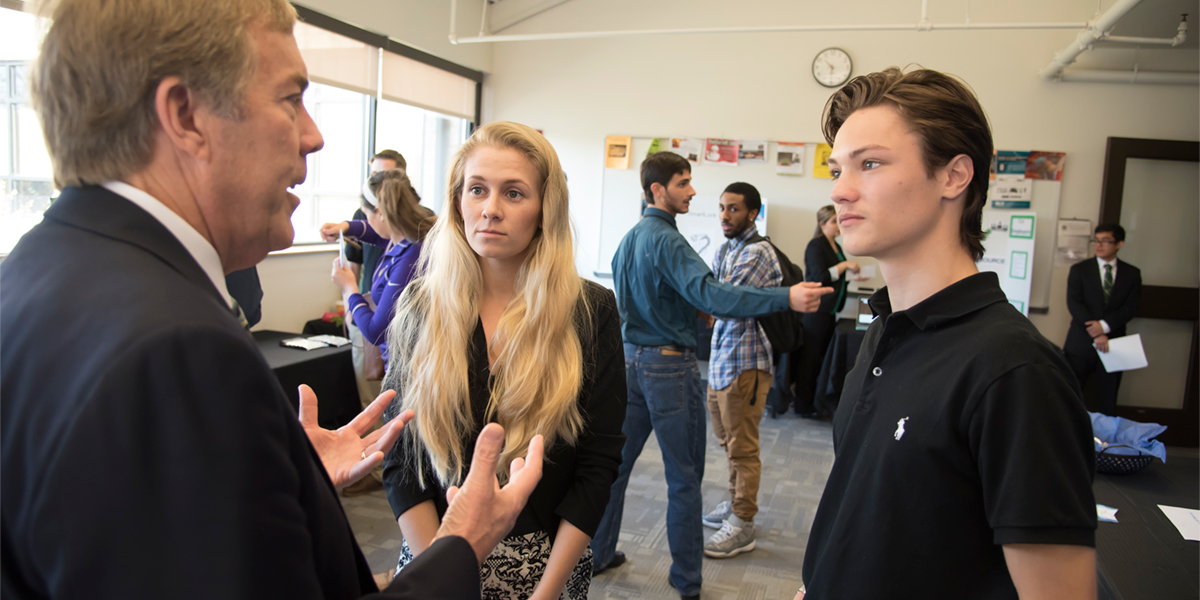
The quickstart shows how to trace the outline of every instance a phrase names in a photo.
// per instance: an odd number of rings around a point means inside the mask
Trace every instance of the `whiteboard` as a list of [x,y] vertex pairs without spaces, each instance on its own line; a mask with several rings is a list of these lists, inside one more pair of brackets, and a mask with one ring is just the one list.
[[[831,204],[832,180],[812,177],[812,161],[817,142],[806,142],[804,176],[777,175],[775,165],[777,145],[773,140],[769,145],[765,164],[729,166],[701,163],[692,165],[692,183],[698,198],[716,199],[730,182],[743,181],[754,185],[764,199],[769,217],[766,228],[759,226],[760,233],[771,237],[773,242],[795,262],[802,265],[805,248],[814,235],[816,227],[816,212],[820,207]],[[643,195],[640,183],[640,165],[650,147],[652,138],[634,137],[629,169],[607,169],[601,161],[596,167],[603,169],[599,245],[594,276],[611,278],[611,261],[622,238],[639,221]],[[1061,182],[1034,180],[1032,184],[1032,201],[1029,210],[1037,214],[1036,247],[1040,250],[1033,255],[1030,308],[1048,307],[1053,257],[1055,223],[1057,219]],[[873,279],[851,287],[879,288],[885,284],[879,275]],[[848,257],[864,265],[876,264],[875,260],[867,257]],[[724,239],[718,239],[709,246],[714,250]],[[692,211],[702,208],[693,202]],[[993,210],[990,198],[986,210]]]

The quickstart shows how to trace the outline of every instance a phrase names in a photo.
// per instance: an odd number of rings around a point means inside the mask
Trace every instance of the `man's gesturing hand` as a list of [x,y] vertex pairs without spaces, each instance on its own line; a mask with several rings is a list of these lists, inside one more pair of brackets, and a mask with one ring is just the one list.
[[542,475],[543,437],[537,434],[530,442],[526,459],[517,458],[511,463],[508,483],[502,489],[495,475],[504,440],[504,430],[499,424],[491,423],[482,430],[477,440],[470,470],[461,488],[452,485],[447,491],[448,508],[435,537],[459,536],[467,540],[475,551],[480,564],[512,528],[516,519]]
[[378,430],[370,430],[396,394],[394,390],[385,391],[350,423],[334,431],[321,428],[318,423],[318,402],[315,394],[308,385],[299,385],[299,420],[321,460],[336,489],[340,490],[364,477],[383,460],[385,454],[395,443],[403,426],[414,417],[413,411],[407,410]]
[[799,312],[813,312],[818,309],[821,297],[834,291],[833,287],[821,287],[821,284],[817,282],[802,282],[792,286],[789,290],[789,303],[791,310]]

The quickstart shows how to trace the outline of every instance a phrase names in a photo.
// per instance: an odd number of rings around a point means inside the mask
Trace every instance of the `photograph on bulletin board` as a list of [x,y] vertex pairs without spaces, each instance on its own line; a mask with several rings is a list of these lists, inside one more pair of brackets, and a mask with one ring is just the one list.
[[742,140],[739,142],[738,155],[739,164],[765,164],[767,152],[767,140]]
[[706,142],[705,164],[728,166],[738,166],[738,149],[739,145],[736,140],[718,139],[709,138]]
[[629,168],[630,162],[630,156],[632,149],[632,138],[629,136],[608,136],[606,139],[606,168],[619,169],[625,169]]
[[699,163],[701,154],[703,150],[703,140],[688,138],[671,138],[669,146],[666,150],[680,155],[692,163]]
[[828,179],[833,179],[828,165],[828,161],[831,153],[831,145],[824,143],[820,143],[816,145],[814,153],[814,158],[813,177]]
[[1029,179],[1056,181],[1062,181],[1065,162],[1065,153],[1057,152],[1034,151],[1030,153],[1026,164],[1025,177]]
[[778,142],[776,149],[776,174],[780,175],[797,176],[804,175],[805,144],[793,142]]

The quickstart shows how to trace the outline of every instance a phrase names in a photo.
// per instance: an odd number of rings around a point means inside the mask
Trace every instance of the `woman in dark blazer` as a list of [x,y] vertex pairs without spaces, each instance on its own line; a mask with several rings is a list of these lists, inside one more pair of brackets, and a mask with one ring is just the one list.
[[805,251],[805,277],[807,281],[818,282],[835,289],[835,293],[823,296],[818,310],[811,313],[803,313],[802,319],[805,335],[804,344],[800,350],[796,383],[796,399],[795,412],[803,417],[815,417],[818,411],[814,402],[816,395],[816,380],[827,348],[832,338],[837,319],[836,314],[844,307],[849,278],[847,272],[858,273],[860,267],[856,262],[847,260],[842,249],[835,240],[840,233],[834,206],[828,205],[818,210],[817,215],[818,226]]

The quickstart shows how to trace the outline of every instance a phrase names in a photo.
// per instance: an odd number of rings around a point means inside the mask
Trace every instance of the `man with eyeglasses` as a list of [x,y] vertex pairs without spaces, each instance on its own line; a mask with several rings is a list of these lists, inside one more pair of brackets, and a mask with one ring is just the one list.
[[1067,360],[1083,388],[1094,372],[1096,376],[1097,411],[1115,417],[1118,391],[1122,372],[1110,373],[1101,366],[1098,352],[1109,352],[1109,339],[1126,335],[1126,324],[1135,316],[1141,296],[1141,276],[1138,268],[1116,258],[1124,243],[1125,231],[1118,223],[1104,223],[1097,226],[1093,240],[1096,259],[1079,262],[1071,268],[1068,281],[1067,302],[1072,319],[1064,348]]

